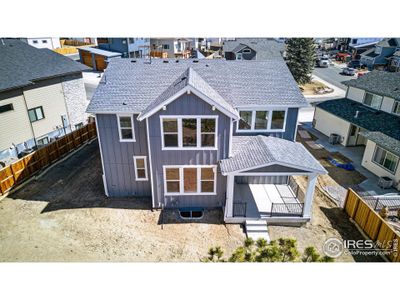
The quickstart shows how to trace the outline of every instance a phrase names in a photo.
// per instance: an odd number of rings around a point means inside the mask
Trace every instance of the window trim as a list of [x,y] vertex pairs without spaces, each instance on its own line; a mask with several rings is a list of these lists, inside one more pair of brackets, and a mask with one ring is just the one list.
[[[218,150],[218,115],[200,115],[202,116],[196,115],[161,115],[160,118],[161,145],[161,150]],[[178,133],[178,147],[165,147],[164,135],[163,126],[163,119],[177,119]],[[215,119],[215,133],[214,146],[210,146],[204,147],[201,146],[201,119]],[[182,119],[196,119],[196,139],[197,147],[183,147],[183,134]]]
[[[36,140],[36,142],[37,146],[41,147],[46,145],[50,143],[50,138],[47,136],[43,136],[45,137],[42,137]],[[43,140],[47,140],[47,143],[44,143],[39,145],[39,142]]]
[[[375,147],[371,160],[372,162],[383,169],[392,174],[396,174],[396,172],[400,162],[400,157],[392,152],[387,150],[384,148],[376,144]],[[375,158],[376,152],[378,148],[379,148],[385,151],[386,152],[384,161],[386,159],[387,153],[389,153],[396,157],[397,157],[397,162],[393,171],[388,169],[376,161],[375,162]]]
[[[45,115],[44,113],[43,106],[39,106],[35,107],[28,109],[28,117],[31,123],[32,123],[45,119]],[[39,107],[40,108],[42,113],[42,116],[44,116],[40,119],[37,118],[37,114],[36,111]],[[34,111],[34,113],[36,118],[33,122],[30,118],[29,115],[29,111]]]
[[[400,116],[400,105],[400,101],[397,101],[395,99],[393,104],[391,113],[397,116]],[[395,111],[397,105],[397,108],[399,111],[397,114]]]
[[[148,181],[148,173],[147,160],[147,156],[133,156],[134,165],[135,175],[135,180],[138,181]],[[138,159],[144,159],[144,166],[145,174],[145,178],[139,178],[138,175],[138,171],[137,164],[136,160]],[[144,168],[140,168],[138,169],[142,169]]]
[[0,109],[2,107],[8,106],[10,109],[4,111],[0,111],[0,114],[9,112],[14,110],[14,106],[13,103],[7,103],[9,104],[0,105]]
[[[383,103],[383,99],[384,97],[380,95],[374,93],[368,92],[364,90],[363,104],[373,109],[380,110],[381,110],[382,105]],[[380,97],[381,99],[380,103],[379,108],[376,108],[371,105],[366,104],[365,102],[366,96],[367,94],[371,94],[371,95]]]
[[251,49],[247,48],[246,48],[242,50],[242,54],[249,54],[253,51]]
[[[286,124],[287,120],[288,108],[283,108],[285,107],[279,108],[280,107],[270,108],[248,108],[248,109],[243,107],[238,109],[239,116],[240,116],[240,112],[245,111],[252,111],[251,129],[239,129],[239,124],[241,119],[238,120],[236,126],[236,132],[249,132],[247,133],[254,132],[285,132],[286,130]],[[255,125],[256,111],[267,111],[268,113],[268,120],[267,129],[255,129]],[[281,129],[271,129],[272,117],[274,111],[285,111],[283,128]]]
[[[134,119],[132,114],[117,114],[118,133],[119,135],[119,142],[136,142],[135,135],[135,130]],[[132,132],[132,139],[123,139],[121,133],[120,117],[130,117],[132,126],[131,128]],[[123,127],[123,129],[127,129],[127,127]]]
[[[163,165],[163,174],[164,196],[192,196],[197,195],[201,196],[208,195],[215,195],[217,194],[216,190],[217,186],[217,165]],[[197,192],[193,192],[187,193],[184,192],[184,184],[183,169],[186,168],[197,168]],[[213,168],[214,174],[214,188],[213,192],[207,192],[201,193],[201,168]],[[179,169],[179,192],[168,193],[167,191],[166,168],[175,168]]]

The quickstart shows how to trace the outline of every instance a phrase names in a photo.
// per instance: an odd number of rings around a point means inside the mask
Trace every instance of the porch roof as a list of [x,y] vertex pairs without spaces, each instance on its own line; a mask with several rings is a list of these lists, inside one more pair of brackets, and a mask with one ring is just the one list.
[[234,136],[232,139],[232,158],[220,160],[220,166],[222,174],[235,173],[272,165],[280,165],[298,169],[313,173],[322,174],[328,173],[321,165],[308,151],[302,144],[275,137],[258,135],[259,136]]

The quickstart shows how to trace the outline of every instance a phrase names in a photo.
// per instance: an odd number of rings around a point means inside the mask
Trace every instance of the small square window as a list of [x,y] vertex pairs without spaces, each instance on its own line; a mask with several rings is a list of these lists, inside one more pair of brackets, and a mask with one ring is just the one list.
[[35,122],[39,120],[44,119],[44,116],[43,109],[40,105],[40,107],[33,108],[28,110],[28,115],[31,122]]

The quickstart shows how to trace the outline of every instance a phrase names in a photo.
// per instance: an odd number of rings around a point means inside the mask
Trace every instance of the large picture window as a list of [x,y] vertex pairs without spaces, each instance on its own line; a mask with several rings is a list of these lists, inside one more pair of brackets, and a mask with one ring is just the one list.
[[395,173],[396,170],[399,162],[399,157],[388,151],[376,145],[375,152],[373,157],[373,161],[385,169],[386,169],[392,173]]
[[120,142],[128,142],[135,141],[134,129],[134,125],[133,116],[131,115],[120,115],[118,116],[118,120],[119,134]]
[[237,131],[284,131],[286,118],[286,110],[245,110],[239,111],[240,119],[237,127]]
[[200,149],[216,149],[217,133],[217,116],[204,116],[200,117],[184,116],[161,116],[161,123],[162,145],[163,150]]
[[376,109],[380,109],[381,107],[383,97],[381,96],[366,92],[364,98],[364,104]]
[[206,194],[211,195],[216,193],[216,166],[164,166],[164,179],[165,195],[204,195]]

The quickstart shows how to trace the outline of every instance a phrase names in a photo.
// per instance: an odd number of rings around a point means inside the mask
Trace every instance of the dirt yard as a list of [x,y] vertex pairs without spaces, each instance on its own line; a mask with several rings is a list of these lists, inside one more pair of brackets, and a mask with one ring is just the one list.
[[317,81],[318,80],[314,80],[310,83],[299,86],[302,91],[303,95],[313,95],[318,94],[317,91],[320,90],[328,89],[328,86],[327,86],[321,82]]
[[[227,256],[238,246],[242,245],[244,236],[242,228],[238,225],[223,225],[222,214],[220,210],[208,211],[203,219],[197,223],[182,222],[173,212],[161,216],[159,211],[150,211],[150,199],[108,199],[104,196],[101,178],[101,167],[97,142],[95,141],[52,169],[39,179],[31,182],[15,193],[0,201],[0,261],[180,261],[198,262],[205,255],[211,246],[222,246]],[[301,227],[270,226],[270,234],[273,239],[281,237],[296,237],[301,249],[312,244],[320,250],[326,237],[337,236],[344,238],[362,238],[344,213],[338,208],[327,202],[317,194],[315,201],[312,224]],[[343,257],[338,261],[364,261],[361,257]]]

